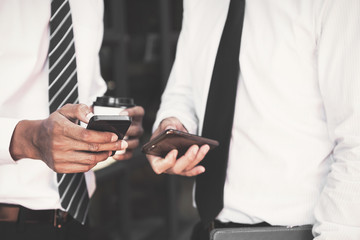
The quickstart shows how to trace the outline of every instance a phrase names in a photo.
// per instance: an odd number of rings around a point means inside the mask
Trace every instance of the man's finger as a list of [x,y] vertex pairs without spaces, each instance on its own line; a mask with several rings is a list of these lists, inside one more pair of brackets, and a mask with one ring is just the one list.
[[128,151],[130,149],[134,149],[138,147],[139,145],[139,139],[129,139],[125,141],[128,143],[128,148],[127,146]]
[[[64,149],[65,150],[69,150],[69,146],[71,146],[70,150],[77,151],[95,152],[112,151],[124,150],[128,147],[128,143],[124,140],[119,140],[115,142],[105,143],[84,142],[84,141],[71,140],[71,141],[64,142],[63,147],[59,146],[58,145],[58,150]],[[67,144],[72,144],[70,145],[65,145]]]
[[116,154],[113,156],[111,157],[114,159],[118,161],[126,160],[131,158],[133,154],[133,151],[129,150],[128,149],[125,153],[121,154]]
[[96,164],[89,165],[79,164],[59,164],[54,170],[55,172],[60,173],[73,173],[86,172],[92,169]]
[[71,154],[63,154],[61,158],[56,158],[54,162],[53,170],[60,173],[66,173],[85,172],[89,170],[94,167],[97,163],[105,160],[110,156],[111,152],[100,152],[96,153],[80,152],[74,152]]
[[138,137],[142,135],[144,131],[144,129],[143,129],[141,124],[136,123],[134,124],[135,123],[131,124],[126,134],[126,136],[134,137]]
[[65,122],[63,126],[62,125],[60,130],[59,128],[60,134],[64,133],[63,134],[68,137],[79,141],[97,143],[106,143],[115,142],[119,139],[115,133],[98,131],[86,129],[73,123],[69,122]]
[[198,163],[202,161],[210,149],[209,145],[205,144],[206,145],[201,146],[197,153],[195,158],[185,169],[185,171],[188,171],[194,168]]
[[202,166],[196,166],[196,167],[190,170],[185,172],[182,174],[180,174],[184,176],[191,177],[196,176],[203,173],[204,171],[205,173],[205,168]]
[[112,151],[93,152],[79,151],[62,151],[64,152],[59,152],[55,153],[53,158],[54,160],[54,165],[55,167],[60,164],[70,164],[68,165],[75,164],[81,164],[85,165],[94,164],[98,163],[98,162],[106,160],[111,154]]
[[160,174],[166,172],[166,171],[174,166],[176,162],[176,159],[178,152],[175,148],[174,150],[170,151],[165,158],[157,157],[158,156],[147,155],[149,161],[152,168],[156,174]]
[[122,112],[127,113],[128,116],[132,117],[133,121],[136,122],[141,122],[143,117],[145,113],[145,111],[143,107],[139,106],[134,106],[136,107],[128,108],[124,111]]
[[[175,165],[172,170],[174,174],[181,174],[184,170],[188,168],[189,165],[193,165],[191,164],[196,160],[196,156],[198,152],[199,148],[197,145],[192,145],[183,156],[178,159],[177,160]],[[195,163],[194,165],[196,165]]]
[[88,123],[89,119],[89,113],[91,113],[91,108],[88,106],[84,104],[67,104],[58,110],[57,111],[68,119],[72,121],[77,119],[83,122]]

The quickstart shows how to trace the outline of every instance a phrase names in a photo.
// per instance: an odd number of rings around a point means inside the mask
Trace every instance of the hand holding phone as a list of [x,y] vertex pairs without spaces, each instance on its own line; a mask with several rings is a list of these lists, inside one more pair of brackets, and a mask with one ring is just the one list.
[[[117,115],[94,115],[89,121],[88,126],[87,124],[87,129],[99,131],[111,132],[115,133],[118,137],[119,140],[122,140],[131,124],[131,119],[129,116]],[[114,155],[116,151],[113,151],[112,155]]]
[[185,132],[173,129],[169,129],[164,131],[147,143],[142,147],[142,153],[158,156],[164,158],[171,150],[176,149],[178,150],[178,158],[185,154],[188,149],[193,145],[197,145],[200,147],[205,144],[209,145],[211,150],[212,149],[219,145],[218,141],[211,139],[206,138]]
[[[146,146],[153,146],[149,143],[143,146],[143,152],[148,153],[146,156],[153,170],[156,174],[160,174],[164,173],[185,176],[189,177],[196,176],[203,173],[206,169],[200,163],[204,158],[210,149],[210,145],[206,144],[200,147],[197,145],[192,145],[190,148],[186,147],[187,149],[186,153],[182,156],[179,156],[178,150],[172,150],[164,157],[154,155],[150,155],[150,151],[148,151]],[[175,131],[183,132],[187,135],[187,130],[183,124],[178,118],[174,117],[169,117],[164,119],[160,122],[159,127],[154,131],[153,138],[150,142],[156,141],[156,139],[161,138],[160,135],[164,135],[168,130],[166,129],[176,129]],[[175,149],[177,148],[174,146],[168,149]],[[160,155],[164,156],[167,151]],[[152,147],[150,148],[156,149]]]

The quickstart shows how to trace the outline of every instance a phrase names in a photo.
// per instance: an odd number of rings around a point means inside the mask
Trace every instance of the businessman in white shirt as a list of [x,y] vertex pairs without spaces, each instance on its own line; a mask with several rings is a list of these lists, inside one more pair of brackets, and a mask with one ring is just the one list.
[[[308,0],[272,1],[254,0],[246,1],[239,58],[240,69],[236,91],[235,109],[227,161],[226,176],[223,188],[223,206],[211,222],[224,226],[228,223],[251,225],[265,223],[271,225],[292,226],[312,224],[314,240],[360,239],[360,47],[360,0]],[[167,128],[174,128],[196,134],[202,134],[205,112],[210,84],[220,41],[229,9],[230,0],[185,0],[182,31],[180,35],[175,62],[154,125],[154,137]],[[165,173],[199,177],[208,170],[204,166],[209,147],[205,146],[192,146],[184,156],[178,159],[176,150],[171,151],[165,158],[147,155],[156,174]],[[203,239],[209,239],[206,225],[194,234],[206,235]]]
[[[106,84],[100,74],[99,55],[103,34],[103,2],[99,0],[83,1],[64,0],[42,1],[5,0],[0,2],[0,85],[0,238],[5,240],[26,239],[88,239],[85,222],[88,209],[88,201],[95,189],[95,176],[91,169],[99,162],[107,159],[113,151],[127,148],[125,155],[113,155],[118,160],[130,158],[133,149],[137,147],[142,130],[141,123],[144,110],[139,106],[127,109],[128,116],[133,117],[133,123],[128,132],[129,140],[121,141],[114,133],[90,131],[76,124],[80,121],[88,123],[92,111],[90,107],[97,96],[102,96],[106,90]],[[68,99],[61,100],[63,94],[56,91],[66,90],[70,84]],[[61,99],[59,110],[51,111],[51,104],[57,103]],[[66,80],[65,84],[58,84],[60,80]],[[49,84],[53,74],[54,82]],[[57,85],[59,89],[52,89]]]

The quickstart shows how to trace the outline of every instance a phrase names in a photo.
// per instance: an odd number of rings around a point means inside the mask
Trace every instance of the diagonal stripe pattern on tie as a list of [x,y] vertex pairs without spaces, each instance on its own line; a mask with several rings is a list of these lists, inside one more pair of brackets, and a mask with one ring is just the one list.
[[[53,0],[51,4],[50,33],[49,60],[49,108],[51,113],[68,103],[74,104],[79,102],[78,97],[78,89],[75,48],[74,37],[70,7],[68,0]],[[78,173],[74,174],[57,174],[58,186],[60,197],[61,206],[72,216],[78,221],[84,224],[86,219],[89,205],[89,198],[84,173]]]

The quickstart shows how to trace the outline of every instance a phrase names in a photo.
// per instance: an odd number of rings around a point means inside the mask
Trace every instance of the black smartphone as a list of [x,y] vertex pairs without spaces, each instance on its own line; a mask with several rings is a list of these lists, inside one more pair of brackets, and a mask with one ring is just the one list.
[[143,144],[142,151],[143,153],[153,155],[160,156],[164,158],[167,154],[169,152],[174,149],[178,149],[178,157],[184,155],[190,146],[195,145],[201,146],[207,143],[210,147],[210,150],[218,146],[219,142],[215,140],[206,138],[196,135],[177,130],[172,129],[168,129],[163,132],[153,139],[144,145]]
[[131,124],[131,119],[129,116],[115,115],[94,115],[89,121],[87,128],[88,129],[100,131],[112,132],[116,134],[118,134],[117,135],[119,139],[123,139],[127,131]]

